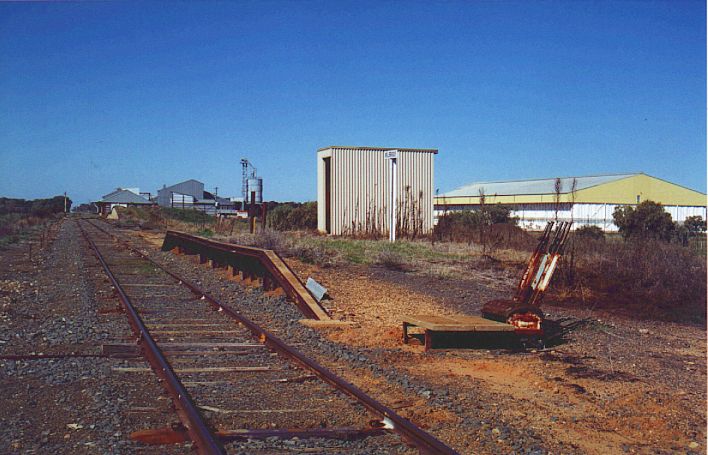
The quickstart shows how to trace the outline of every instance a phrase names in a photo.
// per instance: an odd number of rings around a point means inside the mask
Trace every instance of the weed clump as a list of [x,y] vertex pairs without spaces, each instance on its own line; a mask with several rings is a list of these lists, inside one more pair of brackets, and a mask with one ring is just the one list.
[[287,253],[289,255],[297,258],[306,263],[312,264],[327,268],[335,266],[341,262],[340,256],[336,251],[326,247],[325,245],[318,243],[310,243],[298,242],[288,248]]
[[390,248],[385,248],[377,253],[375,263],[384,267],[390,270],[399,271],[410,271],[411,269],[410,265],[405,260],[401,253]]

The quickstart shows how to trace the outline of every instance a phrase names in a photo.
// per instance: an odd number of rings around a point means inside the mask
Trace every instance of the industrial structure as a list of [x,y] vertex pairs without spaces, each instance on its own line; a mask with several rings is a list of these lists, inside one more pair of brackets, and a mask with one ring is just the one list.
[[154,205],[154,202],[151,201],[142,196],[137,188],[117,188],[116,190],[103,196],[101,200],[92,202],[97,206],[99,214],[105,216],[109,214],[114,207],[147,206]]
[[211,192],[205,191],[204,183],[193,179],[182,182],[169,186],[163,185],[163,188],[158,190],[158,194],[156,199],[158,204],[163,207],[169,207],[199,210],[212,215],[221,214],[236,214],[241,203],[232,200],[232,198],[221,197]]
[[[318,200],[318,230],[332,235],[386,235],[389,231],[391,215],[395,216],[395,222],[399,235],[416,235],[431,232],[433,225],[433,157],[439,152],[435,149],[421,149],[347,146],[329,146],[317,150]],[[390,201],[392,193],[396,202],[393,208]],[[396,161],[392,166],[391,157]],[[395,169],[395,173],[391,175],[391,169]]]
[[246,205],[251,204],[261,204],[263,201],[263,179],[257,176],[257,170],[247,158],[241,158],[242,172],[242,187],[243,209],[246,210]]
[[573,221],[575,228],[583,226],[597,226],[606,231],[618,231],[617,226],[613,222],[613,212],[617,206],[636,205],[643,201],[648,200],[661,203],[674,221],[683,222],[688,216],[701,216],[706,219],[706,194],[642,173],[606,175],[474,183],[435,197],[435,218],[449,212],[464,210],[478,210],[482,204],[502,204],[512,209],[511,215],[519,218],[519,225],[526,229],[541,230],[548,221]]

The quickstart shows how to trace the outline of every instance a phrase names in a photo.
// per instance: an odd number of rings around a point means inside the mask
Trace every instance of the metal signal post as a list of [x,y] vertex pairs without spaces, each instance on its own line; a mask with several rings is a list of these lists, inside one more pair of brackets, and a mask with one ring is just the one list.
[[390,164],[389,169],[390,177],[389,214],[389,242],[395,242],[396,238],[396,229],[397,221],[396,217],[397,197],[397,166],[398,150],[388,150],[384,152],[384,158],[389,160]]

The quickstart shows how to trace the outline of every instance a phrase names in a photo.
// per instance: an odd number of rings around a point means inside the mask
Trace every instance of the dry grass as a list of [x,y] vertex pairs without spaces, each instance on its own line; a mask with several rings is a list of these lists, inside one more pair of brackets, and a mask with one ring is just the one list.
[[571,241],[563,261],[554,280],[554,285],[557,289],[556,296],[590,307],[617,309],[628,314],[678,321],[706,322],[706,263],[704,259],[692,253],[688,248],[656,240],[623,241],[619,240],[597,240],[577,237]]
[[11,213],[9,214],[0,215],[0,248],[17,242],[25,238],[34,232],[45,227],[54,220],[63,215],[34,216],[26,214]]

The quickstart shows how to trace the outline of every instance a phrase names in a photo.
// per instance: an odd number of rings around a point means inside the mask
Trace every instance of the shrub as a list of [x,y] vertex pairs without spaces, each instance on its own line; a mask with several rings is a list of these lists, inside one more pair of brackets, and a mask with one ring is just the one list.
[[398,252],[389,247],[387,247],[378,252],[376,256],[375,264],[381,265],[390,270],[401,271],[409,271],[410,269],[409,265],[405,261],[402,255]]
[[587,305],[617,309],[642,317],[659,317],[663,319],[682,321],[706,321],[706,264],[704,259],[695,255],[687,248],[661,240],[634,238],[626,242],[604,241],[582,237],[575,237],[563,260],[554,280],[557,290],[576,303],[580,300]]
[[[56,196],[49,199],[42,199],[30,200],[6,198],[0,198],[0,214],[19,213],[29,214],[40,217],[46,217],[55,214],[64,212],[64,196]],[[67,209],[70,209],[72,201],[67,197]]]
[[[516,226],[517,218],[509,217],[509,210],[503,206],[497,205],[492,212],[486,211],[462,211],[449,213],[439,217],[437,225],[433,229],[433,240],[473,243],[477,243],[492,249],[499,248],[512,248],[527,250],[535,245],[533,237],[522,229]],[[507,220],[504,222],[491,224],[491,219],[498,220]]]
[[478,228],[482,223],[482,218],[480,213],[476,211],[465,210],[463,211],[448,213],[438,218],[438,222],[433,229],[433,239],[440,241],[454,241],[471,243]]
[[690,233],[695,234],[707,231],[707,225],[705,220],[703,220],[702,216],[691,216],[686,218],[683,224]]
[[605,233],[600,227],[592,225],[584,225],[575,230],[574,235],[577,238],[595,240],[605,240]]
[[511,217],[511,208],[507,206],[499,204],[495,204],[491,205],[486,205],[481,208],[482,211],[486,211],[490,224],[509,224],[516,225],[518,222],[518,217]]
[[0,247],[17,242],[28,233],[47,224],[50,220],[55,219],[61,215],[41,217],[18,213],[11,213],[0,215]]
[[214,217],[200,210],[174,208],[170,207],[160,207],[159,209],[165,217],[175,220],[191,223],[206,223],[204,222],[212,223]]
[[[6,198],[0,198],[0,245],[5,245],[19,241],[23,235],[39,226],[44,225],[47,221],[57,217],[64,212],[64,196],[57,196],[50,199],[42,199],[30,200]],[[71,202],[67,197],[67,207],[70,207]]]
[[268,225],[273,229],[281,231],[302,230],[313,230],[317,228],[317,202],[308,202],[303,204],[289,203],[276,206],[268,215]]
[[293,210],[292,205],[282,204],[277,206],[268,213],[268,218],[267,222],[269,227],[276,230],[283,231],[288,230],[289,226],[288,218]]
[[[63,213],[65,208],[64,204],[65,200],[64,196],[56,196],[50,199],[39,199],[32,201],[30,213],[35,216],[46,217],[58,213]],[[66,198],[66,205],[67,211],[70,210],[72,201],[68,198]]]
[[285,243],[284,239],[280,233],[270,230],[265,230],[256,235],[256,240],[257,246],[261,248],[268,249],[276,251],[281,251]]
[[72,212],[79,213],[94,213],[92,214],[98,213],[98,207],[93,203],[85,203],[77,206],[72,209]]
[[621,206],[616,208],[613,214],[614,223],[618,226],[620,234],[626,239],[633,237],[650,238],[670,241],[675,227],[670,214],[666,212],[661,204],[647,200],[634,207],[630,206]]
[[291,225],[298,229],[302,229],[313,230],[317,228],[317,202],[307,202],[295,208],[288,217]]
[[320,243],[301,242],[297,242],[292,246],[287,248],[286,255],[295,257],[304,262],[317,265],[321,267],[331,267],[340,263],[340,256],[336,251],[331,249]]

